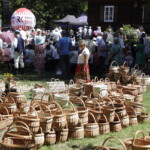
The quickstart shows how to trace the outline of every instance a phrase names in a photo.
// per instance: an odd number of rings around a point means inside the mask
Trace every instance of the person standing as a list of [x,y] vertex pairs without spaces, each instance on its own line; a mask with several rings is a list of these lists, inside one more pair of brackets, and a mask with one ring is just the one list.
[[108,46],[106,41],[107,39],[108,34],[106,33],[107,32],[103,33],[102,39],[98,42],[98,49],[99,63],[99,70],[98,77],[100,78],[104,78],[105,76],[105,74],[107,70],[106,71],[107,67],[107,66],[106,62],[108,57]]
[[79,51],[77,65],[75,75],[75,79],[77,83],[78,78],[79,80],[81,79],[85,81],[86,82],[90,82],[90,76],[89,65],[88,65],[90,54],[89,50],[86,46],[86,44],[84,40],[81,40],[79,43]]
[[20,36],[19,34],[21,33],[19,31],[15,31],[15,35],[14,33],[15,38],[13,42],[12,41],[11,50],[13,52],[14,60],[14,67],[15,65],[14,72],[15,76],[18,72],[19,66],[20,64],[20,71],[22,75],[24,72],[24,60],[23,60],[25,52],[24,41]]
[[68,79],[69,77],[70,71],[69,67],[70,69],[70,50],[72,46],[72,43],[70,38],[68,36],[67,38],[67,33],[66,31],[62,31],[62,38],[60,38],[57,45],[58,51],[60,55],[60,62],[62,74],[62,78],[64,79]]
[[37,38],[36,36],[35,45],[35,65],[36,71],[37,71],[39,76],[41,76],[44,71],[45,67],[45,63],[46,51],[46,47],[44,38],[40,36],[38,36]]

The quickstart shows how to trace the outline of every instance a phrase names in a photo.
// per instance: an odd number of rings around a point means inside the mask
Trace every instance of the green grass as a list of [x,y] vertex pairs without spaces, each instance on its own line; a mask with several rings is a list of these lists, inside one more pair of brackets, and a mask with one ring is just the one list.
[[[150,122],[146,122],[148,123],[140,124],[139,125],[134,127],[130,126],[128,128],[124,128],[121,132],[112,132],[106,135],[100,135],[94,138],[86,138],[78,140],[69,139],[67,142],[63,143],[57,143],[56,145],[48,146],[44,146],[39,149],[42,150],[92,150],[93,148],[94,147],[102,144],[105,139],[111,136],[114,136],[122,140],[130,138],[132,138],[134,134],[137,130],[142,130],[147,136],[150,129]],[[29,70],[28,73],[24,75],[18,75],[17,78],[19,78],[19,82],[22,84],[30,85],[34,85],[35,83],[39,83],[44,85],[45,87],[45,81],[50,81],[51,77],[56,78],[55,74],[45,73],[43,76],[39,77],[35,74],[37,73],[31,73]],[[150,97],[150,91],[147,91],[147,92],[143,94],[144,98],[143,104],[146,109],[147,112],[150,112],[150,107],[149,103]],[[107,145],[117,148],[118,146],[121,150],[122,149],[120,144],[117,142],[113,140],[109,141],[108,141]],[[0,71],[0,77],[2,77],[3,73],[9,71]],[[26,95],[29,99],[30,97],[30,93],[26,93]],[[68,83],[68,81],[65,82]]]

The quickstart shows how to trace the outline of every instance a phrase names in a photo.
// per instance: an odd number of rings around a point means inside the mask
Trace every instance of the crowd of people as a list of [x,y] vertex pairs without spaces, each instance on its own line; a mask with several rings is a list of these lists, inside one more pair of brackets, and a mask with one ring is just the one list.
[[105,78],[108,71],[108,68],[112,61],[117,61],[118,65],[122,65],[126,61],[130,67],[137,64],[141,67],[149,60],[150,56],[150,43],[144,30],[142,26],[136,30],[137,42],[138,43],[126,42],[126,35],[122,27],[116,31],[118,32],[114,32],[110,27],[107,32],[102,32],[101,27],[97,27],[97,28],[94,32],[91,27],[84,26],[86,27],[80,27],[75,31],[71,29],[66,30],[62,30],[60,26],[50,31],[50,30],[45,31],[40,29],[33,29],[29,31],[23,31],[21,28],[13,33],[15,37],[12,42],[8,44],[0,39],[0,62],[8,62],[10,70],[15,74],[19,73],[23,74],[26,67],[32,67],[35,72],[40,76],[45,72],[53,72],[57,75],[62,77],[62,79],[69,79],[72,75],[76,79],[82,79],[87,82],[90,81],[90,74],[94,74],[100,78]]

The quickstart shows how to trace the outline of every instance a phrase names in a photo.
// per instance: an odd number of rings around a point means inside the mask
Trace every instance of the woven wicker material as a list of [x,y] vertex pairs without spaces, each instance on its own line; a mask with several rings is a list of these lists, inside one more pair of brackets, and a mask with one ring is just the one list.
[[78,112],[79,118],[81,122],[82,125],[86,125],[84,124],[88,123],[88,109],[85,104],[83,100],[81,99],[82,98],[77,97],[73,98],[72,100],[70,100],[72,103],[77,105],[76,108]]
[[110,131],[117,132],[118,132],[122,130],[121,122],[118,115],[116,114],[115,113],[115,117],[113,122],[110,122]]
[[110,132],[110,126],[108,121],[107,120],[106,116],[103,114],[101,114],[101,116],[98,122],[99,128],[100,135],[101,134],[106,134]]
[[63,111],[61,107],[57,102],[52,102],[55,103],[57,106],[57,110],[53,110],[51,111],[53,116],[54,116],[52,126],[52,128],[57,129],[61,129],[65,127],[66,126],[67,118],[66,120],[66,115]]
[[56,143],[56,133],[54,129],[53,129],[50,131],[45,133],[45,143],[43,144],[48,145],[52,145]]
[[[89,117],[92,117],[93,121],[88,123],[84,126],[85,128],[85,132],[84,130],[85,134],[85,137],[94,137],[99,135],[99,128],[98,124],[95,119],[94,115],[91,113],[89,113]],[[90,118],[89,120],[91,120]]]
[[[109,68],[109,72],[112,73],[118,73],[120,68],[118,65],[119,64],[115,61],[113,61],[110,66]],[[112,66],[115,64],[116,64],[116,66]]]
[[40,118],[39,120],[38,115],[34,108],[31,106],[30,105],[30,110],[26,116],[19,116],[17,117],[17,121],[22,121],[26,123],[29,127],[31,131],[31,132],[36,133],[39,131],[40,123]]

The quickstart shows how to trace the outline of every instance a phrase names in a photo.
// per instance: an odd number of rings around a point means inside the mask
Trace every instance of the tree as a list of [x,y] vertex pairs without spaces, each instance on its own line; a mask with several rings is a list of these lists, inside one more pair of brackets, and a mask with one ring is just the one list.
[[49,27],[51,24],[52,20],[55,20],[60,19],[68,14],[72,14],[73,15],[78,16],[82,13],[87,11],[87,3],[86,1],[76,0],[40,0],[10,0],[10,4],[11,12],[12,13],[17,9],[23,7],[25,7],[31,10],[32,10],[36,17],[37,21],[37,26],[44,27]]

